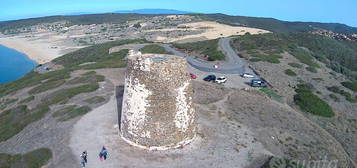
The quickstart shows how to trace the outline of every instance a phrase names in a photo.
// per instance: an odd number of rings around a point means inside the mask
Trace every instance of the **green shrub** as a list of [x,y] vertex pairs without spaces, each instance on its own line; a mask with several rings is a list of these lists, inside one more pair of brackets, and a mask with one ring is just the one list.
[[140,49],[141,52],[145,54],[146,53],[162,54],[171,54],[165,50],[165,48],[156,44],[151,44],[153,45],[147,45]]
[[267,88],[263,88],[259,89],[259,90],[267,95],[274,100],[282,103],[283,101],[282,97],[281,96],[277,94],[273,91]]
[[81,74],[81,76],[85,76],[96,75],[96,71],[88,71],[88,72]]
[[312,78],[312,80],[319,81],[323,81],[323,79],[321,78]]
[[225,59],[225,55],[221,52],[223,51],[218,50],[218,39],[213,39],[215,40],[209,40],[197,42],[180,44],[176,43],[173,46],[177,48],[187,50],[193,52],[191,51],[195,51],[199,52],[204,55],[208,56],[208,61],[223,60]]
[[27,103],[32,101],[32,99],[33,101],[35,97],[34,96],[30,96],[20,101],[21,105],[23,103]]
[[0,153],[0,167],[3,168],[17,167],[28,168],[40,168],[46,165],[48,161],[52,158],[52,153],[50,149],[45,148],[41,148],[27,153],[23,155],[19,154],[15,155],[3,154]]
[[96,104],[101,103],[105,101],[105,98],[101,96],[94,96],[96,97],[92,97],[85,100],[83,100],[89,104]]
[[286,71],[285,69],[285,74],[289,76],[297,76],[297,74],[293,71],[291,69],[287,69]]
[[352,95],[350,93],[343,90],[336,86],[331,86],[333,87],[327,87],[328,90],[332,92],[337,93],[345,97],[347,101],[348,101],[352,103],[357,103],[357,99],[352,97]]
[[301,110],[306,112],[325,117],[332,117],[335,115],[331,108],[325,101],[321,99],[317,96],[313,94],[309,88],[302,84],[299,84],[297,89],[295,90],[297,94],[294,97],[294,102],[299,106]]
[[260,168],[304,168],[304,165],[299,164],[297,161],[284,158],[272,157],[268,160],[268,161],[264,163],[264,165]]
[[306,67],[306,70],[313,73],[317,73],[317,69],[313,67],[309,66],[310,67]]
[[340,83],[345,87],[355,92],[357,92],[357,81],[354,81],[350,82],[347,81]]
[[339,98],[334,94],[329,94],[329,97],[335,101],[338,102],[339,100]]
[[288,63],[289,66],[290,64],[290,66],[295,68],[299,68],[299,69],[303,67],[301,64],[295,63]]
[[259,58],[252,58],[248,60],[252,62],[256,62],[263,61]]

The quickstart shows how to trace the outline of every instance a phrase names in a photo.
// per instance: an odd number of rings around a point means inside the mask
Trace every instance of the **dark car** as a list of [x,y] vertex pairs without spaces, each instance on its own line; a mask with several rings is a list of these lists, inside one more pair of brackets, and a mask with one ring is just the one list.
[[208,82],[213,81],[217,80],[216,79],[216,76],[214,75],[208,75],[208,76],[203,79],[203,80]]
[[260,79],[252,79],[250,85],[253,87],[268,87],[267,83]]

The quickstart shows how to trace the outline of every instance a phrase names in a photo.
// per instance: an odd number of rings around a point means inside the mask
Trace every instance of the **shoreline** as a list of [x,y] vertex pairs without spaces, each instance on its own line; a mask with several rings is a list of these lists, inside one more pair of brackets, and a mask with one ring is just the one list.
[[38,64],[43,64],[52,60],[60,56],[60,49],[56,48],[52,48],[52,46],[51,42],[40,41],[36,40],[32,40],[21,37],[4,37],[0,38],[0,45],[2,45],[8,48],[13,49],[24,54],[30,59],[37,63]]

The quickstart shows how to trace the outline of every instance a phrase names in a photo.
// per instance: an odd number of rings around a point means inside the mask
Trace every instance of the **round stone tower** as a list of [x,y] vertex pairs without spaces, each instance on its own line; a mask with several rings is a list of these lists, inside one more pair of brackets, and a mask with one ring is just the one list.
[[142,54],[139,52],[129,51],[127,70],[125,80],[125,87],[122,108],[122,114],[120,123],[121,135],[124,140],[132,145],[151,150],[164,150],[178,147],[190,143],[193,139],[195,135],[196,125],[196,120],[195,111],[193,107],[192,98],[193,93],[190,78],[187,72],[187,63],[184,58],[172,55],[148,54]]

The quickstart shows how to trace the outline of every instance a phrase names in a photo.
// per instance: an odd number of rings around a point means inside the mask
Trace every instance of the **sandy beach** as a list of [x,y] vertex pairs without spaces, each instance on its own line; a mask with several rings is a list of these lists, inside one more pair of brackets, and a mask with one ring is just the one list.
[[0,40],[0,44],[5,46],[16,50],[27,55],[29,58],[40,64],[42,64],[50,61],[62,55],[61,50],[61,49],[57,47],[50,42],[49,41],[37,40],[28,39],[24,37],[14,36],[16,37],[1,37]]

